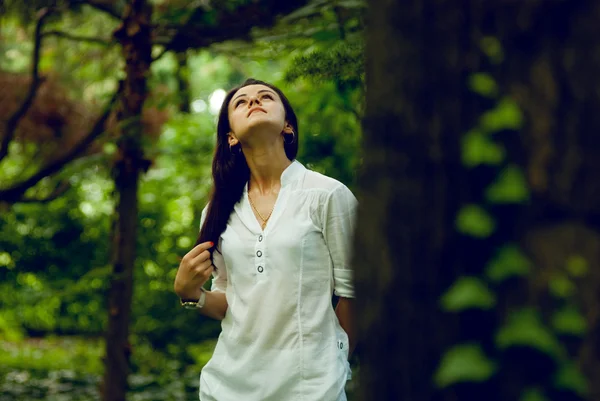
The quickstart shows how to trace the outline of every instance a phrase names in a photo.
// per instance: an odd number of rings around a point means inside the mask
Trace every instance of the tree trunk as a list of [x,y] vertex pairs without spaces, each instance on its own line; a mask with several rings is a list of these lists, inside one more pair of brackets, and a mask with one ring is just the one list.
[[190,108],[191,100],[190,96],[189,79],[189,68],[187,62],[188,59],[186,50],[176,53],[178,65],[177,72],[178,89],[179,97],[179,111],[183,113],[190,113]]
[[[517,239],[535,265],[530,286],[530,299],[540,304],[577,307],[581,311],[588,326],[582,338],[562,336],[565,344],[571,343],[569,357],[587,377],[588,387],[586,399],[600,400],[600,122],[599,74],[600,68],[600,3],[596,1],[573,0],[565,1],[512,3],[497,10],[488,10],[489,29],[500,31],[507,61],[497,70],[501,85],[519,103],[526,117],[525,132],[504,142],[510,156],[525,172],[531,193],[531,201],[520,213]],[[559,279],[573,286],[572,290],[557,298],[549,289]],[[583,266],[580,271],[573,270],[573,262]]]
[[[359,400],[392,400],[413,401],[466,399],[436,389],[433,378],[441,356],[450,344],[467,339],[486,345],[504,363],[528,365],[524,354],[512,360],[495,347],[494,334],[518,300],[521,306],[534,306],[546,318],[557,306],[576,301],[583,310],[589,328],[574,354],[579,367],[587,374],[590,400],[600,397],[600,218],[600,108],[598,71],[600,67],[600,3],[585,0],[457,2],[443,0],[369,1],[367,37],[367,86],[363,166],[359,181],[359,212],[355,243],[357,317],[360,340]],[[505,129],[497,135],[507,150],[504,163],[517,165],[525,174],[531,195],[529,203],[496,207],[482,196],[489,183],[477,181],[491,173],[489,168],[469,170],[461,162],[461,141],[490,103],[467,90],[469,73],[489,72],[499,80],[500,94],[511,96],[522,108],[526,121],[522,130]],[[458,325],[455,316],[440,312],[440,295],[462,274],[480,274],[496,249],[510,242],[518,243],[534,263],[534,269],[525,286],[500,287],[497,314],[493,331],[478,330],[478,324]],[[532,384],[501,368],[501,373],[476,388],[482,400],[518,399],[527,385],[550,385],[549,399],[566,399],[553,378]],[[480,203],[492,211],[499,227],[492,237],[474,240],[458,233],[454,224],[460,207],[469,203]],[[574,260],[587,267],[568,279],[577,287],[571,298],[548,302],[550,280],[570,274],[564,270]],[[486,35],[499,39],[504,59],[496,64],[489,62],[479,46]]]
[[420,401],[431,400],[434,392],[431,379],[441,351],[452,337],[452,324],[439,310],[439,296],[462,269],[463,254],[457,251],[459,239],[453,230],[457,207],[469,197],[460,160],[459,138],[474,122],[478,105],[465,83],[468,71],[476,68],[478,60],[469,40],[471,14],[458,3],[443,1],[371,1],[367,24],[366,115],[364,121],[363,165],[359,180],[359,208],[355,248],[357,311],[360,342],[359,400],[387,400]]
[[141,144],[142,134],[141,116],[143,105],[147,95],[147,78],[151,62],[151,5],[145,0],[134,0],[128,5],[123,22],[115,34],[121,44],[126,62],[126,75],[124,83],[124,89],[117,116],[121,132],[118,144],[118,155],[113,168],[115,184],[116,202],[113,231],[112,254],[113,273],[109,293],[109,309],[108,327],[106,335],[106,349],[105,370],[102,396],[104,401],[124,401],[126,397],[130,350],[129,337],[129,330],[133,285],[133,273],[136,250],[136,236],[138,213],[137,193],[140,174],[147,168]]

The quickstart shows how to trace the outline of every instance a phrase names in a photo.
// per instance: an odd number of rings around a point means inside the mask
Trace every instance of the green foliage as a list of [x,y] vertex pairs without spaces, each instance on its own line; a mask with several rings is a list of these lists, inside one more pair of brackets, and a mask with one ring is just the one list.
[[554,273],[550,278],[548,283],[549,289],[551,294],[557,298],[562,299],[568,298],[574,294],[576,290],[575,285],[569,278],[566,274],[562,273]]
[[477,129],[470,131],[461,138],[461,156],[462,162],[465,166],[470,168],[480,165],[498,165],[505,159],[505,150],[499,145],[491,139],[489,135]]
[[496,181],[489,186],[486,191],[486,197],[489,202],[496,203],[523,203],[529,200],[529,188],[521,168],[515,165],[508,165],[498,174]]
[[465,382],[482,382],[488,380],[493,376],[497,369],[496,363],[489,359],[478,344],[461,344],[453,347],[446,352],[442,357],[440,364],[434,376],[434,381],[438,387],[443,388],[456,383]]
[[589,272],[589,264],[587,260],[583,256],[579,255],[572,255],[567,259],[566,266],[566,270],[572,277],[579,278],[586,276]]
[[482,309],[486,310],[495,306],[496,302],[495,296],[485,283],[476,277],[459,277],[456,281],[446,292],[441,299],[442,306],[444,310],[454,312],[470,309]]
[[556,388],[569,390],[579,395],[584,398],[588,395],[588,385],[587,380],[583,375],[581,371],[574,362],[570,361],[561,365],[560,369],[556,373],[555,382]]
[[488,279],[494,282],[501,282],[512,277],[520,277],[528,275],[531,270],[531,263],[527,257],[523,254],[517,245],[513,244],[508,244],[501,247],[487,265],[485,269],[485,274]]
[[480,43],[480,47],[484,53],[492,63],[497,64],[501,63],[504,59],[504,52],[501,44],[497,37],[490,36],[486,36],[481,39]]
[[295,59],[290,68],[286,74],[286,79],[290,81],[294,81],[302,77],[307,77],[319,83],[332,81],[336,81],[348,85],[357,86],[361,84],[364,79],[364,44],[360,43],[352,43],[340,42],[330,48],[315,50],[308,54],[299,56]]
[[521,397],[518,401],[549,401],[547,397],[546,397],[541,389],[537,388],[528,388],[523,392]]
[[587,323],[584,317],[577,308],[570,306],[566,306],[554,312],[552,319],[552,326],[557,333],[578,336],[582,336],[585,334],[587,327]]
[[538,350],[558,360],[564,359],[565,350],[552,332],[544,325],[539,314],[536,310],[529,308],[524,308],[512,312],[503,326],[498,331],[496,337],[496,343],[499,349],[506,349],[510,347],[521,346],[530,347]]
[[485,238],[491,235],[495,229],[495,223],[491,215],[480,206],[472,204],[473,205],[466,205],[459,210],[456,222],[457,229],[460,233],[478,238]]
[[518,130],[522,128],[524,119],[523,115],[518,105],[511,99],[507,97],[500,99],[496,106],[482,115],[480,122],[481,127],[485,132],[492,133],[498,132],[502,130]]
[[[494,344],[502,364],[498,366],[484,355],[478,342],[461,355],[459,351],[451,356],[463,362],[471,352],[471,361],[463,364],[455,363],[456,369],[446,376],[446,386],[460,381],[460,374],[471,371],[471,365],[483,365],[482,371],[489,372],[490,365],[499,370],[513,369],[515,363],[527,363],[516,354],[523,350],[534,350],[551,358],[556,362],[545,372],[535,372],[545,377],[537,377],[524,388],[516,387],[519,401],[547,401],[559,391],[562,395],[566,391],[585,399],[587,392],[588,382],[571,359],[579,357],[571,346],[586,339],[587,323],[578,306],[575,282],[589,274],[589,262],[580,255],[573,255],[567,259],[564,271],[551,271],[543,277],[530,277],[534,265],[515,242],[514,231],[517,226],[504,213],[530,201],[530,189],[521,166],[513,163],[513,157],[502,144],[506,132],[515,135],[524,127],[524,115],[515,101],[503,94],[494,77],[485,71],[472,74],[467,83],[470,90],[484,98],[497,100],[494,106],[482,114],[475,126],[461,138],[461,157],[464,167],[473,170],[473,176],[479,178],[470,189],[479,188],[481,176],[487,180],[483,193],[471,193],[476,197],[483,195],[483,203],[463,206],[457,213],[456,228],[459,233],[484,240],[481,251],[486,254],[488,260],[482,276],[494,286],[492,290],[483,279],[475,275],[458,279],[440,299],[443,309],[467,317],[470,309],[484,310],[486,324],[477,328],[477,333],[491,330],[494,334]],[[493,65],[504,61],[504,50],[496,37],[484,37],[480,44],[482,52]],[[543,301],[537,304],[523,303],[523,292],[532,287],[536,288],[536,296],[542,296]],[[502,217],[496,232],[496,219],[487,210],[501,210]],[[491,380],[490,389],[505,385]],[[488,380],[493,374],[482,374],[481,382]],[[470,329],[463,340],[474,338]],[[500,325],[486,322],[502,319]],[[439,387],[440,367],[435,377]],[[488,339],[480,338],[481,344],[488,344]],[[486,313],[497,305],[501,309]],[[560,341],[567,337],[569,342],[564,344]],[[449,350],[444,357],[445,364],[448,359]],[[468,378],[462,382],[476,381]],[[508,297],[503,291],[512,292]],[[496,175],[488,179],[490,172]]]
[[485,97],[494,98],[498,95],[499,91],[498,85],[494,79],[490,74],[484,73],[474,73],[469,77],[468,84],[469,89],[474,92]]
[[0,341],[0,365],[5,369],[20,369],[50,371],[54,370],[71,369],[75,366],[84,373],[101,374],[103,370],[101,359],[104,349],[101,341],[83,340],[76,338],[58,338],[48,337],[43,340],[36,341],[34,340],[14,342]]

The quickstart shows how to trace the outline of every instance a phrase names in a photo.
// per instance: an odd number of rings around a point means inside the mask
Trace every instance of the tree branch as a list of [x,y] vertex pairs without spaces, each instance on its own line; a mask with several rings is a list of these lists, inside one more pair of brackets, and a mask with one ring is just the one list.
[[69,3],[72,5],[87,5],[100,11],[101,11],[118,20],[122,19],[123,10],[113,5],[97,0],[73,0]]
[[48,31],[43,33],[42,36],[55,36],[57,37],[75,41],[93,43],[101,45],[108,46],[115,44],[116,42],[109,40],[93,37],[89,37],[74,35],[62,31],[58,31],[54,30],[55,31]]
[[6,122],[4,135],[0,147],[0,162],[7,156],[10,143],[14,137],[18,125],[20,121],[27,112],[32,104],[38,89],[42,81],[39,75],[39,64],[41,49],[42,36],[41,31],[46,18],[54,11],[46,7],[40,11],[38,15],[35,31],[35,37],[32,61],[31,72],[32,80],[27,94],[21,105],[11,117]]
[[25,203],[47,203],[52,201],[56,199],[72,187],[68,181],[61,181],[51,193],[45,197],[41,198],[21,198],[18,202]]
[[107,120],[113,107],[123,90],[124,84],[120,81],[118,89],[106,106],[102,115],[98,118],[90,132],[75,146],[65,155],[42,168],[36,173],[22,182],[17,184],[12,187],[0,190],[0,201],[13,203],[21,201],[25,192],[30,188],[34,186],[44,178],[52,175],[61,170],[67,164],[83,151],[99,136],[104,132],[104,127]]
[[[216,3],[210,11],[200,7],[195,10],[185,24],[180,25],[166,24],[157,26],[155,30],[155,44],[165,45],[165,51],[172,50],[176,52],[207,47],[214,43],[235,39],[249,39],[251,30],[258,27],[268,27],[273,25],[277,16],[287,14],[305,5],[309,0],[289,0],[284,2],[277,0],[265,0],[258,2],[252,2],[239,7],[232,11],[221,5],[219,10]],[[206,19],[213,19],[214,23],[205,23]],[[207,17],[209,13],[214,15]]]

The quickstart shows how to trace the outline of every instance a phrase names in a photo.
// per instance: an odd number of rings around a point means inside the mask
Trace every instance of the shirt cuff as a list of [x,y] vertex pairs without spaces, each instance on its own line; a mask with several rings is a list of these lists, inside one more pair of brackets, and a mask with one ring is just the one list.
[[337,296],[347,298],[354,298],[353,272],[351,269],[333,268],[334,282],[334,294]]

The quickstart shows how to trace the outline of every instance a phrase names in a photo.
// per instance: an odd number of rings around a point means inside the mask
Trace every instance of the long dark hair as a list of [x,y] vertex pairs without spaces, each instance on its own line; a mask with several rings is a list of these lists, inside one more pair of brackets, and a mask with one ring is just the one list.
[[211,240],[216,246],[221,235],[225,231],[227,223],[236,203],[241,199],[245,186],[250,176],[250,171],[239,143],[230,149],[228,142],[228,134],[231,130],[228,112],[229,103],[237,91],[246,86],[259,84],[267,86],[276,92],[281,99],[285,110],[285,119],[293,128],[296,138],[292,141],[284,141],[284,148],[287,158],[292,162],[297,156],[299,132],[297,118],[290,103],[282,91],[273,85],[259,80],[249,78],[242,84],[230,90],[223,101],[219,114],[217,126],[217,138],[212,167],[213,184],[206,217],[200,231],[196,245]]

